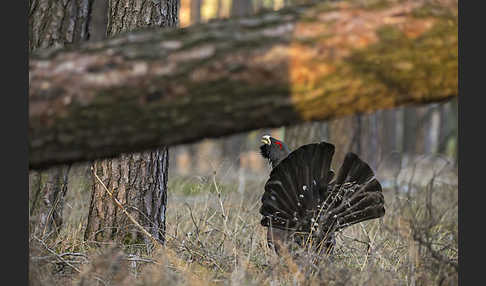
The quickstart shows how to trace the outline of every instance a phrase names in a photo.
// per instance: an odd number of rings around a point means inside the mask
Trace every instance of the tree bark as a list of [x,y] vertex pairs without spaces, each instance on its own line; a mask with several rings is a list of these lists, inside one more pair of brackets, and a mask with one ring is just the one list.
[[29,51],[32,52],[40,48],[48,48],[53,47],[60,48],[74,43],[78,43],[89,38],[88,28],[90,16],[89,13],[93,0],[69,0],[65,1],[45,0],[29,0],[29,14],[28,18],[29,26]]
[[30,233],[35,234],[42,238],[50,237],[55,238],[59,233],[63,224],[63,218],[64,200],[67,190],[67,186],[70,166],[57,166],[43,172],[31,172],[30,176],[29,193],[29,201]]
[[[30,53],[50,47],[61,48],[87,40],[89,36],[89,28],[90,18],[89,11],[93,0],[73,0],[63,1],[41,0],[30,0],[28,16],[29,50]],[[29,181],[33,183],[29,185],[29,221],[30,233],[34,233],[43,238],[49,236],[53,238],[58,234],[63,222],[62,214],[64,206],[64,199],[67,189],[67,178],[70,168],[65,166],[57,166],[38,172],[29,172]]]
[[[96,161],[93,165],[94,171],[97,175],[134,218],[151,233],[153,237],[162,243],[165,241],[165,213],[167,202],[168,158],[168,148],[162,148],[156,151],[133,154],[125,154],[116,159]],[[113,240],[121,243],[130,244],[143,242],[147,244],[152,242],[141,234],[114,203],[101,184],[95,179],[92,195],[87,227],[85,233],[85,239],[92,241],[108,241]]]
[[30,58],[29,120],[30,128],[30,168],[40,168],[59,163],[114,156],[121,153],[153,149],[159,146],[192,142],[207,137],[217,137],[259,128],[276,127],[314,120],[324,120],[359,112],[368,112],[409,103],[426,103],[448,99],[457,95],[457,6],[437,6],[408,1],[375,7],[340,2],[298,7],[240,19],[217,21],[180,30],[164,32],[150,30],[130,33],[101,42],[85,44],[75,49],[42,51]]
[[122,33],[139,30],[140,29],[150,27],[158,28],[177,27],[178,25],[178,16],[179,0],[162,0],[154,1],[142,0],[138,1],[124,0],[108,0],[108,6],[109,13],[108,17],[107,36],[111,37]]
[[[155,151],[128,154],[124,154],[117,158],[96,161],[93,165],[94,181],[87,225],[85,232],[85,239],[91,241],[114,241],[125,244],[140,244],[151,245],[151,240],[145,236],[135,227],[131,223],[126,216],[116,205],[106,191],[104,186],[106,186],[133,217],[157,240],[163,244],[165,240],[165,227],[167,195],[168,165],[169,161],[168,148],[159,146]],[[149,0],[145,1],[120,1],[112,0],[108,2],[108,20],[107,34],[111,36],[146,26],[173,27],[177,25],[177,1],[170,0],[155,2]],[[164,11],[169,11],[170,15],[163,15]],[[103,186],[98,180],[102,180]]]

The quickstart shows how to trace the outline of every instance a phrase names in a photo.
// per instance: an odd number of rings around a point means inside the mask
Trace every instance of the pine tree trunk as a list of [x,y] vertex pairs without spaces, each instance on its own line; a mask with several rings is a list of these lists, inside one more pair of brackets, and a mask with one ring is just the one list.
[[88,31],[89,19],[89,13],[93,0],[78,0],[66,1],[44,0],[29,0],[29,51],[32,52],[39,48],[62,47],[88,39],[89,35]]
[[[158,240],[163,244],[165,231],[165,213],[167,201],[168,157],[168,148],[162,148],[156,151],[133,154],[125,154],[116,159],[96,161],[93,165],[93,170],[105,185],[122,204],[130,214]],[[85,236],[85,240],[104,241],[113,240],[122,243],[130,244],[144,242],[149,244],[150,241],[134,228],[126,216],[114,203],[104,188],[95,177],[90,208]]]
[[[88,12],[93,1],[84,0],[68,1],[37,0],[29,0],[28,26],[29,40],[29,52],[32,53],[39,49],[55,47],[61,48],[65,46],[87,40],[89,36],[88,30],[89,20]],[[67,177],[69,173],[70,167],[60,166],[56,166],[39,172],[31,171],[29,174],[29,199],[30,233],[36,234],[42,238],[49,236],[53,238],[58,234],[62,226],[63,219],[62,214],[64,203],[64,199],[67,189]]]
[[[168,148],[162,147],[154,151],[122,155],[118,158],[96,161],[93,165],[93,170],[95,174],[87,227],[85,233],[86,240],[103,242],[113,240],[119,243],[130,244],[138,244],[142,242],[148,245],[152,242],[135,228],[114,202],[105,190],[104,185],[108,188],[129,213],[155,238],[161,243],[165,243],[165,232],[167,196],[168,165],[169,161]],[[109,0],[108,5],[108,18],[107,36],[113,36],[119,33],[150,26],[162,27],[174,27],[178,25],[178,2],[173,0],[153,1],[121,1]],[[98,178],[103,182],[104,186],[99,182]]]

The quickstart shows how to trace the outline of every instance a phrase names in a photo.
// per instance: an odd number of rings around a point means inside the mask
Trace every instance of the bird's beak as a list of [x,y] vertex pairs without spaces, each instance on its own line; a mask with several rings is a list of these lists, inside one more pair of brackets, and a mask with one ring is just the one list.
[[262,137],[261,142],[268,145],[272,145],[271,144],[270,136],[268,135],[266,135]]

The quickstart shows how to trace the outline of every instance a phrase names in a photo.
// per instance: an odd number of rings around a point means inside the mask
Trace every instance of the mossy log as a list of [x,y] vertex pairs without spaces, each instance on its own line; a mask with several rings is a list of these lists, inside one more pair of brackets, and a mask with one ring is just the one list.
[[279,126],[314,120],[323,120],[354,113],[368,112],[409,103],[425,103],[445,100],[458,95],[458,26],[456,2],[442,1],[440,5],[413,1],[395,3],[379,2],[367,5],[348,2],[319,3],[263,13],[256,16],[215,21],[182,29],[160,30],[153,29],[135,31],[102,41],[78,45],[63,49],[42,50],[30,56],[29,69],[29,163],[32,170],[56,164],[110,157],[121,153],[143,151],[161,146],[192,142],[207,137],[217,137],[259,128]]

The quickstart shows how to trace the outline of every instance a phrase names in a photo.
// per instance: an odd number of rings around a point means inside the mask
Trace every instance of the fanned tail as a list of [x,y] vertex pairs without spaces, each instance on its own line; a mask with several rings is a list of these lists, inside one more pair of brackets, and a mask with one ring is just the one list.
[[324,214],[320,216],[320,222],[324,224],[323,228],[330,227],[334,224],[334,230],[338,230],[363,221],[381,217],[385,215],[384,200],[381,186],[379,182],[375,177],[373,172],[369,165],[363,161],[355,154],[350,152],[346,156],[335,181],[330,183],[332,187],[329,191],[326,199],[323,203]]
[[347,154],[335,180],[333,180],[334,174],[330,169],[334,148],[332,144],[321,142],[322,143],[304,145],[291,153],[273,169],[265,186],[260,212],[263,216],[261,225],[290,233],[311,234],[319,242],[332,240],[332,235],[335,231],[366,220],[382,217],[385,213],[384,200],[380,183],[376,179],[371,168],[354,153]]
[[262,198],[262,206],[259,212],[264,216],[260,224],[283,230],[308,232],[315,221],[316,215],[319,208],[319,203],[325,197],[329,182],[332,178],[334,174],[330,169],[331,162],[334,151],[334,145],[324,142],[319,143],[304,145],[291,153],[276,166],[272,171],[269,179],[265,185],[265,191]]

